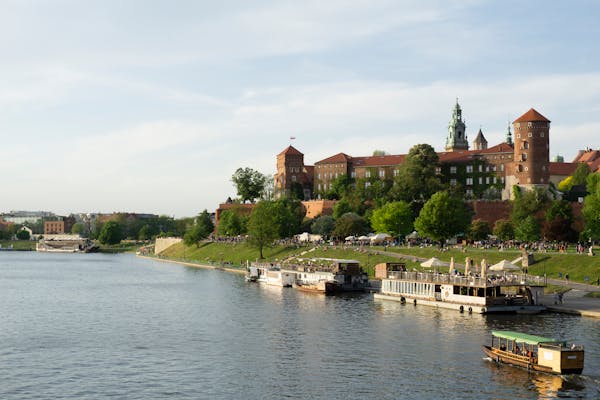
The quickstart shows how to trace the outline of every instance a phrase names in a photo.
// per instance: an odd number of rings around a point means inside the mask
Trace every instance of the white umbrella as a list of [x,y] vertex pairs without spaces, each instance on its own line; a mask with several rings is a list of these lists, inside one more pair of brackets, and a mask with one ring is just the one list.
[[498,263],[493,265],[488,269],[491,271],[499,271],[506,272],[519,271],[522,269],[521,268],[504,259]]
[[466,257],[465,262],[465,276],[468,276],[469,271],[470,259],[469,257]]
[[349,236],[344,239],[347,241],[351,241],[355,240],[355,237],[353,236]]
[[419,238],[419,235],[417,231],[414,231],[408,235],[407,234],[407,238],[411,239],[415,239]]
[[421,266],[427,268],[438,267],[446,265],[447,264],[443,262],[435,257],[433,257],[425,261],[420,264]]
[[357,240],[362,241],[367,241],[371,239],[367,236],[362,235],[364,236],[359,236]]
[[452,274],[455,268],[454,259],[454,257],[451,257],[451,259],[449,269],[449,273]]
[[378,233],[378,234],[371,236],[370,239],[371,241],[376,242],[382,241],[392,237],[389,234],[385,233]]
[[485,260],[486,259],[482,259],[481,264],[481,278],[485,279],[486,275],[487,264]]

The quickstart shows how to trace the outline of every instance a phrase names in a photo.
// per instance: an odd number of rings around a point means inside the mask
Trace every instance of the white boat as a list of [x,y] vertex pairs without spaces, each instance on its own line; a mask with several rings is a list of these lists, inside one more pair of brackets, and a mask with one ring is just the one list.
[[295,282],[294,287],[300,290],[330,294],[342,292],[359,292],[364,291],[368,283],[368,275],[362,271],[358,261],[354,260],[323,258],[309,259],[308,265],[298,264],[287,265],[285,269],[295,275]]
[[539,303],[543,294],[544,281],[542,277],[519,274],[483,277],[423,272],[389,271],[388,277],[382,280],[381,292],[374,295],[375,299],[392,300],[404,303],[409,302],[415,305],[420,304],[457,310],[461,312],[478,313],[538,313],[546,309]]
[[289,271],[283,271],[277,266],[265,263],[253,263],[249,268],[248,273],[246,276],[246,281],[263,283],[269,285],[284,287],[290,287],[294,284],[295,278],[295,274]]

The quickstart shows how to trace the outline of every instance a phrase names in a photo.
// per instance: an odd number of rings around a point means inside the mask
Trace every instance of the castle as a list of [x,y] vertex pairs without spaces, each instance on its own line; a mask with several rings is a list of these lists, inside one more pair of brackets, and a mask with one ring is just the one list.
[[[494,197],[505,200],[510,198],[513,185],[529,190],[537,187],[547,189],[551,186],[556,186],[562,180],[573,173],[579,162],[587,162],[593,172],[600,168],[600,151],[587,150],[579,153],[574,162],[550,161],[549,143],[550,121],[536,110],[532,108],[513,122],[514,142],[509,124],[506,134],[505,141],[489,148],[488,143],[480,129],[473,142],[473,146],[470,151],[461,108],[457,100],[452,112],[445,144],[445,152],[438,152],[439,163],[436,167],[436,171],[444,182],[454,185],[462,185],[466,199],[476,199]],[[332,188],[333,181],[343,175],[356,179],[364,179],[364,185],[370,185],[371,178],[386,179],[393,179],[398,175],[400,166],[404,163],[406,155],[379,155],[355,157],[344,153],[338,153],[322,160],[316,162],[314,166],[304,165],[304,154],[291,145],[277,155],[277,171],[275,175],[275,187],[280,196],[287,196],[293,193],[298,197],[305,200],[322,198],[325,193]]]

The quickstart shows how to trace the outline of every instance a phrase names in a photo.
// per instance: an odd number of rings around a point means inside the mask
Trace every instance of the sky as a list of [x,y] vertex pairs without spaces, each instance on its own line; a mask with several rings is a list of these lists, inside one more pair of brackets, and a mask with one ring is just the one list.
[[600,2],[595,1],[359,0],[247,1],[61,0],[0,0],[0,147],[0,212],[15,210],[43,210],[63,214],[82,212],[139,212],[184,217],[215,210],[227,197],[237,195],[230,178],[238,167],[249,167],[266,174],[275,174],[276,155],[291,144],[303,153],[308,165],[340,152],[355,156],[369,156],[376,150],[405,155],[414,144],[427,143],[442,152],[452,111],[457,98],[466,121],[468,142],[472,142],[480,127],[491,146],[504,141],[507,125],[532,107],[551,120],[550,152],[571,161],[579,149],[600,147]]

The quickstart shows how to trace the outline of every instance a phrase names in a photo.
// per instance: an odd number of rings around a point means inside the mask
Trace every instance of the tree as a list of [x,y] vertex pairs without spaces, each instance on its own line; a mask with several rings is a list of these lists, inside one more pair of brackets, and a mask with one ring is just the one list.
[[240,208],[236,207],[232,207],[231,209],[223,211],[219,219],[219,223],[217,229],[219,235],[226,236],[236,236],[244,234],[247,232],[247,227],[248,217],[244,214]]
[[514,186],[514,199],[512,203],[512,209],[511,216],[514,226],[518,226],[525,218],[536,214],[543,209],[549,200],[546,191],[542,189],[527,190],[522,193],[520,188]]
[[493,233],[497,238],[503,241],[510,240],[514,238],[514,227],[511,221],[506,219],[497,220],[494,226]]
[[480,219],[472,220],[469,230],[468,237],[473,240],[486,240],[491,233],[491,230],[488,222]]
[[371,226],[375,232],[382,232],[390,234],[394,236],[408,235],[413,229],[413,218],[411,208],[409,204],[403,201],[397,201],[388,203],[379,208],[374,210],[370,218]]
[[110,220],[103,225],[98,237],[99,242],[103,244],[107,244],[111,245],[120,243],[122,239],[122,229],[120,224],[114,220]]
[[152,238],[153,234],[151,226],[148,224],[146,224],[142,226],[138,232],[138,239],[141,240],[148,240]]
[[81,222],[74,223],[71,229],[71,234],[85,236],[86,234],[86,229],[87,231],[85,224]]
[[335,221],[332,216],[327,215],[323,215],[319,217],[312,223],[311,228],[312,233],[321,235],[323,237],[329,237],[335,228]]
[[192,225],[184,235],[184,243],[189,246],[195,244],[197,246],[200,241],[206,238],[212,233],[214,229],[214,225],[206,208],[203,212],[198,215],[195,221],[194,225]]
[[248,243],[259,250],[260,259],[264,259],[263,252],[264,248],[272,244],[274,240],[278,238],[278,227],[275,216],[273,202],[266,201],[262,201],[257,204],[252,213],[248,222]]
[[520,241],[529,242],[535,241],[539,239],[540,228],[537,221],[533,215],[529,215],[523,220],[515,226],[515,238]]
[[336,202],[336,203],[333,208],[333,215],[334,219],[338,219],[343,215],[353,211],[352,207],[347,199],[341,199],[340,201]]
[[342,174],[337,177],[331,182],[331,188],[326,192],[324,197],[328,199],[340,199],[348,195],[352,190],[352,185],[354,180],[345,174]]
[[278,231],[278,236],[281,238],[286,238],[291,237],[296,234],[300,233],[300,228],[305,215],[305,211],[300,201],[299,200],[285,199],[280,199],[271,203],[271,206],[273,214]]
[[433,147],[427,144],[419,144],[412,147],[406,157],[404,163],[400,168],[391,191],[391,196],[396,200],[403,200],[409,202],[425,203],[431,196],[442,188],[442,184],[436,172],[436,168],[439,162],[439,158]]
[[572,227],[572,221],[566,218],[561,215],[557,215],[552,219],[548,221],[544,224],[543,231],[544,236],[547,240],[551,240],[565,242],[574,242],[577,238],[577,233]]
[[239,198],[243,202],[249,201],[253,203],[258,198],[264,193],[267,179],[265,175],[250,168],[238,168],[233,175],[231,180],[236,187]]
[[367,221],[362,217],[355,213],[350,212],[343,215],[339,218],[336,221],[335,227],[332,233],[333,237],[344,238],[348,236],[359,235],[363,235],[369,232],[369,227]]
[[594,240],[600,239],[600,174],[595,173],[589,175],[587,181],[587,189],[589,193],[585,198],[584,205],[582,212],[586,225],[583,235],[587,238]]
[[414,223],[415,228],[421,236],[428,237],[439,242],[443,245],[446,240],[455,236],[461,233],[466,233],[470,223],[471,213],[461,198],[451,196],[448,192],[444,191],[436,193],[426,202]]
[[22,229],[21,229],[16,232],[16,236],[18,240],[29,240],[31,236],[28,230]]

